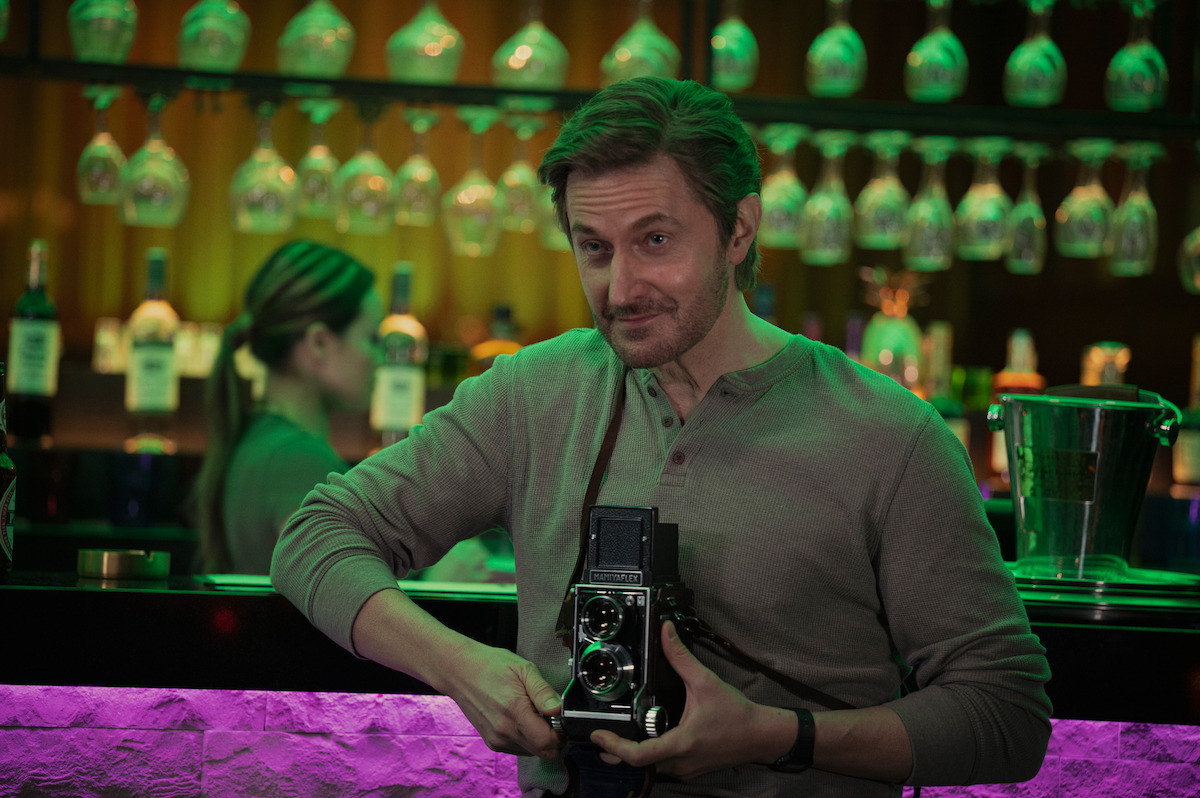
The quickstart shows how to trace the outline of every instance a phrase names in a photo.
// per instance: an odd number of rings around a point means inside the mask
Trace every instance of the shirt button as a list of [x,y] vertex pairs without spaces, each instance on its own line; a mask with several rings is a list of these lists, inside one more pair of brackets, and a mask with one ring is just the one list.
[[673,426],[674,418],[670,416],[664,416],[662,419],[662,425],[669,428],[669,427]]
[[656,398],[658,394],[656,389],[652,387],[647,390],[649,394],[652,398]]
[[672,457],[672,461],[677,465],[682,465],[685,460],[685,455],[681,452],[676,451]]

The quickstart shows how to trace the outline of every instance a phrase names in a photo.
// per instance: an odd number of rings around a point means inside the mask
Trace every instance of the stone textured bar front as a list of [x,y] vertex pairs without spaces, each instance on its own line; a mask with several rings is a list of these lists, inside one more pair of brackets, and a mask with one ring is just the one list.
[[[140,798],[202,796],[209,798],[317,796],[517,796],[514,757],[490,751],[451,701],[443,696],[424,695],[159,688],[0,685],[0,794],[30,796],[136,796]],[[1037,778],[1025,784],[924,788],[924,798],[1019,796],[1023,798],[1132,798],[1200,795],[1200,726],[1056,719],[1047,759]]]

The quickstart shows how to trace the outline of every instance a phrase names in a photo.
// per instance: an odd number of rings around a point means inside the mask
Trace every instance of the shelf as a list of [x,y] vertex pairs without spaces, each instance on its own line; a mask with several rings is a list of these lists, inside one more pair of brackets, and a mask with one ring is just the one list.
[[171,93],[186,89],[202,91],[234,91],[270,98],[340,97],[352,101],[369,101],[487,105],[535,110],[572,110],[592,95],[592,91],[572,90],[553,91],[501,88],[484,85],[429,85],[365,79],[346,79],[330,80],[261,72],[209,73],[168,67],[80,62],[69,59],[36,59],[0,55],[0,74],[96,84],[127,84],[152,92]]
[[1135,114],[1098,110],[1072,110],[1057,108],[1024,108],[952,104],[942,105],[907,102],[895,102],[739,95],[733,98],[739,117],[750,122],[790,122],[806,124],[815,129],[850,129],[854,130],[899,129],[914,133],[961,136],[1004,135],[1016,138],[1064,140],[1087,137],[1100,137],[1124,140],[1158,140],[1200,137],[1200,121],[1195,116],[1161,112]]
[[[1004,106],[939,105],[889,101],[837,100],[791,96],[735,95],[732,99],[740,117],[748,122],[796,122],[818,129],[902,129],[913,133],[961,136],[1006,135],[1017,138],[1065,140],[1091,136],[1128,140],[1161,140],[1200,137],[1200,120],[1196,116],[1164,112],[1134,114],[1097,110],[1070,110],[1058,108],[1016,108]],[[397,102],[460,105],[490,105],[516,109],[572,111],[594,94],[592,90],[531,90],[467,84],[429,85],[367,79],[326,80],[262,72],[206,73],[168,67],[77,62],[69,59],[37,59],[0,55],[0,75],[15,75],[92,84],[128,84],[147,91],[173,93],[184,90],[240,92],[272,99],[336,96],[355,102]]]

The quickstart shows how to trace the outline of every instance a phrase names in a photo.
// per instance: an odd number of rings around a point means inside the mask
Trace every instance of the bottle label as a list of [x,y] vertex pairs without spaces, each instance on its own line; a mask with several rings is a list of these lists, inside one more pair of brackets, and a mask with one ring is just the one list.
[[3,551],[4,568],[13,561],[14,545],[15,499],[16,481],[15,476],[9,483],[0,500],[0,547]]
[[424,414],[425,388],[425,374],[422,368],[414,365],[386,364],[377,367],[371,406],[370,419],[372,428],[377,431],[396,431],[407,430],[421,422]]
[[125,387],[125,404],[127,412],[138,413],[168,413],[176,411],[179,404],[179,381],[172,342],[135,343],[130,347]]
[[9,393],[51,397],[56,395],[58,380],[58,363],[61,346],[61,327],[56,319],[12,319],[8,355],[7,385]]

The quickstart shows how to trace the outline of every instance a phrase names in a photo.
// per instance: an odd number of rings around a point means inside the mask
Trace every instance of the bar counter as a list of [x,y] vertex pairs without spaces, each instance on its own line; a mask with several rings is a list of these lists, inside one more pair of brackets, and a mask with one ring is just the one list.
[[[310,626],[297,609],[259,577],[214,579],[174,576],[155,582],[86,580],[72,574],[15,572],[0,590],[0,617],[5,618],[9,655],[0,659],[0,684],[87,685],[421,694],[432,692],[425,684],[349,654]],[[1053,676],[1048,688],[1057,716],[1088,720],[1200,725],[1200,590],[1194,576],[1181,575],[1172,582],[1096,592],[1068,582],[1018,580],[1033,627],[1048,652]],[[512,648],[516,638],[516,598],[513,586],[399,582],[417,603],[444,623],[482,642]]]

